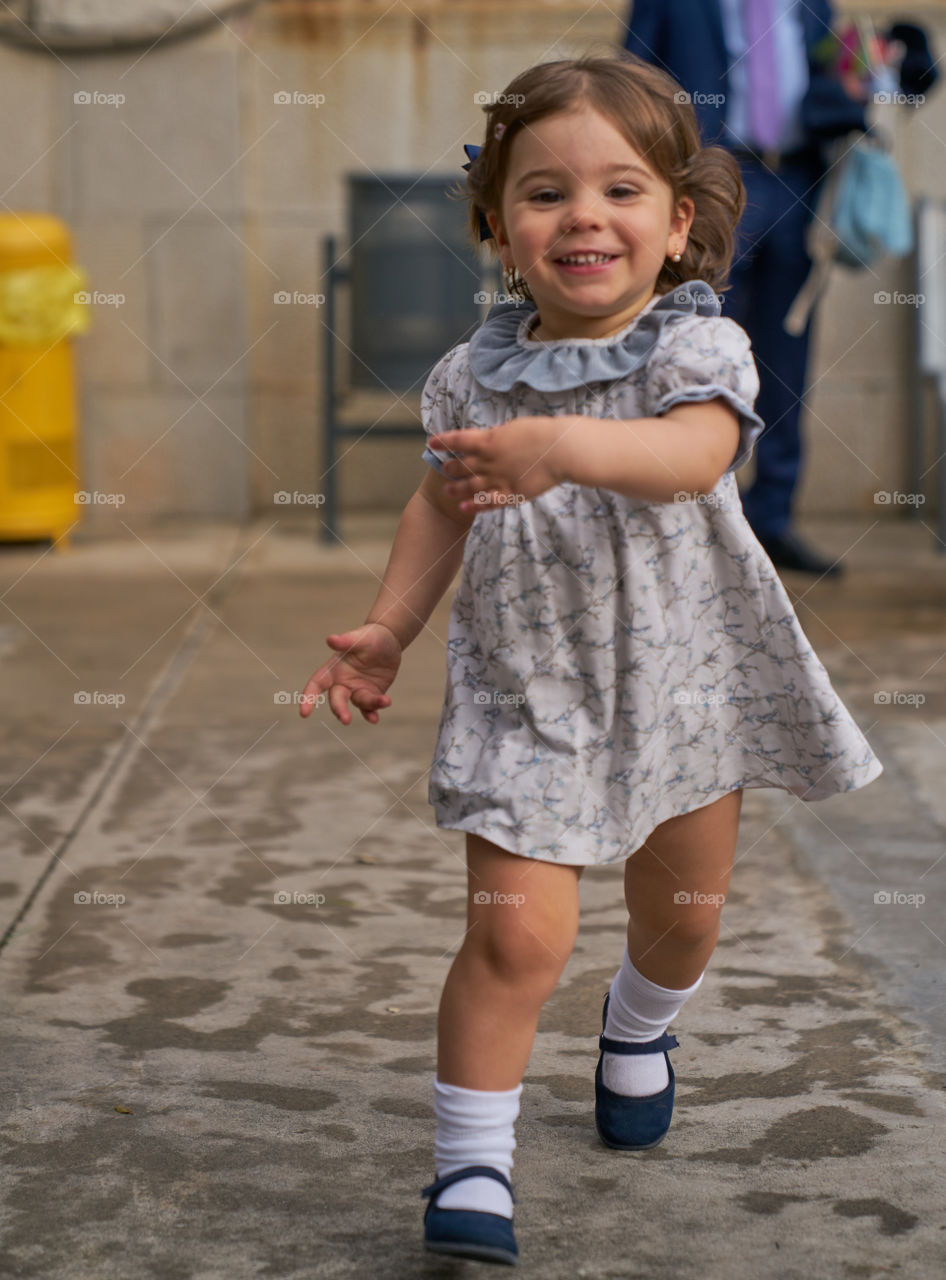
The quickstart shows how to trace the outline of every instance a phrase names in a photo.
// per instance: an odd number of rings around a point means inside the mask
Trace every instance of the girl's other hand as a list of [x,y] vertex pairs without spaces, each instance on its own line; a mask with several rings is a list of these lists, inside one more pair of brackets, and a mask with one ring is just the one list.
[[332,634],[325,638],[329,646],[340,651],[311,676],[305,687],[299,713],[304,718],[310,715],[318,695],[329,689],[328,700],[332,711],[343,725],[350,724],[352,717],[348,704],[348,698],[370,723],[378,723],[378,710],[390,706],[391,700],[385,692],[394,679],[401,661],[402,649],[397,637],[388,627],[380,623],[367,623],[346,633]]
[[450,481],[443,491],[459,503],[461,512],[500,509],[509,504],[502,499],[531,500],[567,480],[568,464],[566,445],[570,430],[581,423],[573,416],[533,416],[512,419],[492,428],[472,428],[443,432],[429,438],[430,447],[464,454],[463,459],[451,459],[444,463],[443,473]]

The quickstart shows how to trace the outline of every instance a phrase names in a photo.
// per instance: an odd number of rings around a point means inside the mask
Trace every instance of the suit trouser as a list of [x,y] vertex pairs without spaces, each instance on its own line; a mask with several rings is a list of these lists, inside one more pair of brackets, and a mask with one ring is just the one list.
[[811,266],[804,241],[811,221],[823,171],[817,160],[806,159],[787,161],[774,173],[752,158],[738,158],[747,195],[746,209],[736,231],[736,250],[722,312],[744,327],[750,339],[761,383],[755,409],[766,424],[755,445],[756,473],[752,484],[741,494],[745,516],[758,538],[783,535],[792,523],[792,501],[802,470],[803,450],[799,421],[806,388],[811,320],[798,338],[785,333],[782,323]]

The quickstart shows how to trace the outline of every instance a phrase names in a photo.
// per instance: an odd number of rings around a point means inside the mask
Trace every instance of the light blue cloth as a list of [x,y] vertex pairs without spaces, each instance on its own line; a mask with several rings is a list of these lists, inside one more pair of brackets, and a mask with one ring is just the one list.
[[575,338],[517,343],[517,335],[525,317],[529,326],[537,309],[535,302],[494,304],[485,322],[470,338],[468,357],[471,371],[481,385],[497,391],[509,391],[519,381],[539,391],[557,391],[626,376],[646,362],[667,320],[680,315],[718,316],[721,312],[718,298],[707,283],[698,280],[686,282],[660,297],[650,310],[633,318],[622,331],[602,339]]
[[[779,61],[781,98],[784,123],[777,150],[791,151],[804,145],[804,132],[801,124],[800,107],[809,85],[809,73],[804,29],[802,23],[799,0],[775,0],[780,14],[774,27]],[[729,146],[758,146],[749,129],[746,42],[742,13],[743,0],[720,0],[725,40],[730,57],[725,140]]]

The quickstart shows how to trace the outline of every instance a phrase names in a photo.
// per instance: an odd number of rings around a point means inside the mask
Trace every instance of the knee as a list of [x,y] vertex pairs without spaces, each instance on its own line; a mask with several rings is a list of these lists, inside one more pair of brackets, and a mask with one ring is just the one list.
[[674,937],[678,945],[698,949],[715,940],[720,927],[720,910],[715,908],[708,909],[691,904],[682,908],[675,917],[670,936]]
[[636,932],[651,935],[654,941],[664,937],[681,947],[699,949],[714,941],[720,928],[721,906],[691,901],[674,902],[672,909],[658,919],[640,919],[636,913],[631,913],[631,926]]
[[464,946],[471,946],[478,959],[498,981],[512,985],[525,984],[534,992],[539,992],[545,999],[555,988],[574,946],[577,929],[571,922],[526,912],[510,904],[493,904],[492,919],[479,921],[479,927],[471,931]]

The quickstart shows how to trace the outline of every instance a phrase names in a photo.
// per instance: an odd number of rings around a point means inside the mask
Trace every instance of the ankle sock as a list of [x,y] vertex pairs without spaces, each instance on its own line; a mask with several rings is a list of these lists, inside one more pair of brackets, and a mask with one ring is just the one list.
[[[441,1082],[434,1076],[434,1104],[437,1121],[435,1141],[435,1165],[437,1178],[471,1165],[488,1165],[510,1178],[515,1145],[514,1128],[519,1110],[522,1083],[508,1091],[487,1091],[473,1090]],[[512,1219],[513,1203],[508,1190],[493,1178],[471,1177],[462,1180],[445,1189],[437,1199],[437,1206],[444,1209],[469,1209],[497,1214]]]
[[[611,984],[605,1035],[615,1040],[645,1042],[660,1036],[667,1028],[687,1000],[696,992],[703,980],[703,973],[691,987],[683,989],[664,988],[644,977],[635,967],[626,946],[622,964]],[[635,1055],[603,1054],[602,1079],[605,1087],[618,1094],[641,1097],[661,1092],[670,1082],[663,1050],[654,1053]]]

